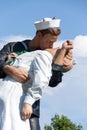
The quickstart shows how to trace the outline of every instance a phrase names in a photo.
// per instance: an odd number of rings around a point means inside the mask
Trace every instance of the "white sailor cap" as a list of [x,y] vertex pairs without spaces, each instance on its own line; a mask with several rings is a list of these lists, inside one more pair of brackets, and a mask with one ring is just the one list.
[[37,31],[40,30],[48,29],[49,28],[60,27],[60,19],[52,18],[54,19],[50,18],[44,18],[40,21],[36,21],[34,24],[35,26]]

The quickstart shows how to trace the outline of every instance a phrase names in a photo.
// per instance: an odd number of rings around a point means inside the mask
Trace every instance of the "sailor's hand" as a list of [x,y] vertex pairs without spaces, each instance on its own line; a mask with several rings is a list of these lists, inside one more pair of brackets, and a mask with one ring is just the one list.
[[30,78],[28,73],[25,69],[21,68],[17,68],[13,66],[7,65],[5,65],[3,69],[4,69],[4,72],[8,75],[9,75],[14,79],[19,82],[22,83],[27,82],[25,81],[29,80],[29,78]]

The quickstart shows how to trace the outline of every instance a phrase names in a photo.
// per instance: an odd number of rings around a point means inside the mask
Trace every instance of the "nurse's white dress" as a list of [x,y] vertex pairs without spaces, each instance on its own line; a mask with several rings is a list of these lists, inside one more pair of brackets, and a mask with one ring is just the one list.
[[[23,93],[22,84],[16,81],[9,76],[6,76],[6,78],[0,80],[0,130],[30,130],[29,121],[28,119],[25,121],[24,122],[21,118],[21,111],[22,107],[25,97]],[[31,63],[36,55],[35,53],[33,54],[32,55],[32,51],[30,56],[29,53],[25,53],[19,56],[19,57],[15,62],[13,65],[13,66],[20,67],[24,68],[29,71]]]

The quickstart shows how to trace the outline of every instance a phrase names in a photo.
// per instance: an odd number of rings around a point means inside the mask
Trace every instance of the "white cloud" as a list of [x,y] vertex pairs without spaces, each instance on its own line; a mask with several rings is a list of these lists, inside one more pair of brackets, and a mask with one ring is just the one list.
[[78,35],[80,36],[76,36],[73,41],[74,41],[74,45],[75,43],[74,48],[74,53],[76,56],[83,57],[87,57],[87,35],[81,36],[83,35]]
[[4,38],[6,42],[18,41],[30,38],[31,37],[19,35],[17,36],[12,35],[10,36],[4,37],[3,40]]

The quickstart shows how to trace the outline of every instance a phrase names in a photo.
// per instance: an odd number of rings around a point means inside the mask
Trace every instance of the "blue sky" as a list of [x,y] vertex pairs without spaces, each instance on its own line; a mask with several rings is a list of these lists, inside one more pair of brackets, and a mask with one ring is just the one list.
[[51,118],[55,113],[62,114],[69,117],[70,119],[76,123],[80,123],[84,126],[83,130],[87,130],[87,1],[85,0],[50,0],[43,0],[45,1],[37,0],[38,1],[30,0],[1,0],[0,3],[0,47],[2,47],[6,42],[15,40],[22,40],[22,39],[31,37],[31,38],[35,35],[35,31],[36,31],[33,23],[36,21],[40,20],[45,17],[54,17],[61,19],[61,28],[62,32],[60,36],[59,37],[59,42],[57,41],[56,45],[67,39],[71,39],[73,40],[75,45],[74,54],[74,58],[76,59],[77,63],[71,71],[63,75],[63,81],[58,87],[54,88],[48,88],[47,92],[43,97],[41,101],[41,119],[40,117],[41,125],[42,130],[44,125],[45,124],[50,123]]
[[33,36],[35,33],[35,29],[33,23],[38,20],[42,19],[44,17],[52,17],[56,16],[56,17],[61,19],[61,25],[62,33],[60,37],[61,38],[73,38],[77,35],[82,34],[87,34],[86,23],[87,25],[87,18],[86,11],[87,11],[86,7],[87,1],[85,0],[51,0],[53,1],[47,0],[42,1],[38,0],[37,1],[31,0],[6,0],[8,1],[5,0],[1,1],[0,2],[0,36],[15,35],[24,35]]

